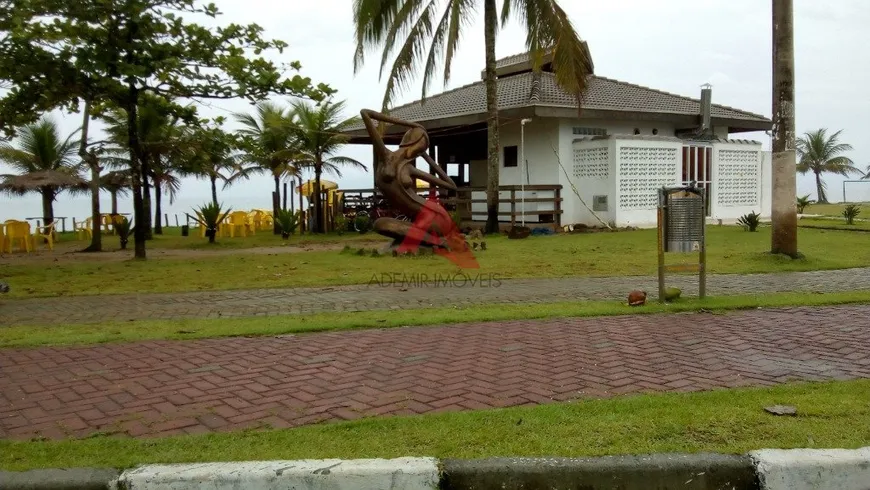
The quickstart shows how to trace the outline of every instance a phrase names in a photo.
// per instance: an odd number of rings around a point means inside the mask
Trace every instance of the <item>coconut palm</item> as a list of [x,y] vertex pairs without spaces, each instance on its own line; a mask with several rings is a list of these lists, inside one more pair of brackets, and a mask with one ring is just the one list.
[[820,177],[824,173],[832,173],[845,176],[855,173],[861,173],[852,160],[841,154],[852,150],[852,145],[838,142],[842,129],[828,136],[826,127],[814,131],[808,132],[796,140],[796,146],[798,158],[797,169],[802,175],[812,171],[815,175],[817,190],[817,202],[821,204],[828,202],[825,191],[825,184]]
[[46,117],[35,123],[21,129],[17,148],[6,142],[0,144],[0,160],[13,168],[19,175],[3,175],[4,184],[3,189],[12,193],[22,194],[33,191],[38,192],[42,195],[43,217],[46,226],[50,226],[54,221],[53,203],[60,192],[66,189],[79,188],[87,183],[77,175],[81,163],[77,155],[79,142],[73,139],[78,130],[61,140],[58,126],[54,120]]
[[[275,186],[273,205],[273,215],[277,217],[281,194],[281,179],[298,175],[298,168],[293,164],[295,153],[295,143],[289,130],[290,124],[290,118],[287,109],[271,102],[262,102],[257,104],[255,114],[239,113],[234,114],[236,120],[244,126],[239,132],[243,139],[243,162],[259,167],[273,177]],[[276,234],[281,234],[277,223],[272,231]]]
[[[389,73],[382,108],[386,113],[401,89],[407,87],[417,71],[423,71],[423,99],[442,59],[444,68],[443,77],[445,85],[449,80],[452,61],[464,28],[472,24],[474,14],[483,3],[485,44],[485,78],[488,132],[487,232],[498,231],[499,142],[495,45],[499,19],[496,0],[354,0],[353,8],[357,43],[354,64],[355,71],[361,68],[367,50],[383,47],[380,64],[382,75],[395,48],[398,52]],[[587,47],[574,29],[567,15],[556,0],[503,0],[500,20],[504,25],[511,17],[518,17],[526,31],[526,45],[531,54],[534,70],[542,68],[545,53],[552,51],[552,64],[558,84],[579,100],[587,88],[588,77],[592,72],[592,61]]]
[[870,165],[869,166],[868,164],[866,173],[862,178],[862,180],[870,180]]
[[292,104],[291,114],[293,123],[290,130],[297,143],[297,165],[314,170],[314,181],[313,198],[315,219],[314,231],[322,234],[325,230],[323,219],[323,206],[320,189],[321,176],[324,171],[341,177],[340,167],[354,167],[367,170],[363,164],[352,158],[333,155],[350,140],[343,132],[358,122],[358,117],[342,118],[345,107],[345,101],[337,102],[326,101],[317,105],[304,101],[298,101]]

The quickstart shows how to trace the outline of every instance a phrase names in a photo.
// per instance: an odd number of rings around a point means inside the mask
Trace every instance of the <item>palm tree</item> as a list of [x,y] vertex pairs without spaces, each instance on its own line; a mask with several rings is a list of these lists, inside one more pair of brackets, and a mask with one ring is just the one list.
[[333,156],[341,146],[347,143],[350,138],[342,133],[359,121],[357,117],[343,118],[342,113],[345,108],[345,101],[334,103],[326,101],[316,106],[306,101],[298,101],[293,103],[291,111],[292,123],[290,130],[297,143],[297,155],[298,165],[313,169],[315,177],[313,194],[315,221],[314,231],[321,233],[325,232],[320,186],[323,171],[341,176],[340,167],[351,166],[367,170],[363,164],[352,158],[340,156]]
[[[146,159],[150,170],[142,179],[145,235],[147,239],[151,238],[152,229],[151,208],[151,185],[149,179],[155,184],[155,197],[159,202],[164,191],[170,192],[166,185],[170,178],[171,172],[167,166],[172,166],[169,162],[180,158],[187,141],[181,137],[181,129],[160,107],[159,101],[144,99],[137,111],[137,127],[142,154],[142,158]],[[115,153],[119,155],[128,153],[127,146],[127,118],[125,110],[114,108],[101,115],[107,124],[105,130],[117,147]],[[162,231],[159,203],[156,212],[157,217],[154,229],[159,235]],[[161,187],[156,185],[155,177],[161,181]]]
[[167,156],[161,156],[150,168],[150,174],[153,184],[155,192],[155,201],[154,234],[162,234],[162,194],[167,194],[170,200],[170,204],[173,204],[178,191],[180,190],[181,182],[179,178],[174,174],[180,170]]
[[862,180],[870,180],[870,165],[869,166],[868,164],[866,173],[862,178]]
[[862,173],[859,169],[854,166],[854,161],[840,154],[852,150],[852,145],[838,142],[842,130],[836,132],[828,137],[826,128],[822,128],[815,131],[805,133],[802,137],[797,139],[796,146],[798,158],[797,169],[802,175],[812,171],[815,175],[818,197],[817,202],[821,204],[828,202],[825,192],[825,185],[821,178],[821,173],[832,173],[847,176],[854,173]]
[[132,179],[129,168],[125,170],[119,170],[110,172],[100,177],[100,187],[110,193],[111,197],[111,215],[118,215],[118,195],[126,195],[128,189],[132,188]]
[[62,190],[78,185],[83,180],[77,175],[81,163],[77,155],[79,142],[72,139],[78,131],[72,133],[64,139],[60,138],[58,126],[54,120],[45,117],[36,123],[23,127],[20,132],[19,144],[17,148],[7,143],[0,143],[0,160],[11,166],[19,175],[2,175],[10,191],[22,193],[34,190],[42,194],[43,217],[45,226],[50,226],[54,221],[53,202]]
[[[401,46],[390,71],[381,110],[387,112],[399,90],[407,86],[417,71],[423,70],[423,99],[442,58],[444,66],[443,80],[446,85],[450,77],[451,64],[464,27],[471,24],[474,13],[483,2],[485,39],[485,78],[488,133],[487,232],[497,232],[498,226],[499,142],[495,44],[499,21],[496,0],[354,0],[353,8],[356,34],[355,71],[361,68],[366,50],[383,46],[381,69],[382,75],[395,46]],[[588,77],[592,72],[592,60],[587,46],[580,38],[567,15],[556,0],[504,0],[500,19],[503,25],[513,16],[518,16],[526,30],[526,44],[536,71],[542,67],[545,53],[552,51],[552,64],[558,84],[579,101],[587,88]]]
[[[256,114],[236,113],[235,117],[243,126],[239,133],[243,139],[244,155],[242,160],[246,163],[258,166],[273,177],[275,186],[273,197],[273,215],[277,216],[281,200],[281,180],[286,177],[292,177],[298,175],[298,168],[293,164],[295,153],[295,143],[289,130],[290,126],[290,119],[287,109],[270,102],[262,102],[256,105]],[[273,232],[280,235],[280,230],[276,222]]]
[[212,204],[218,206],[217,181],[223,182],[223,190],[240,180],[247,180],[251,175],[262,173],[263,169],[259,166],[247,164],[243,161],[242,155],[235,153],[238,143],[233,137],[225,132],[219,127],[211,128],[197,128],[190,131],[191,144],[184,161],[181,170],[184,175],[207,179],[211,183]]

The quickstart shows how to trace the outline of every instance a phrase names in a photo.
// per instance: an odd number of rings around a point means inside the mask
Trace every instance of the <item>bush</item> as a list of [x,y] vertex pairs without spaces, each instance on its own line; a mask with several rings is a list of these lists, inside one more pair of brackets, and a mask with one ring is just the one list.
[[339,235],[343,235],[345,231],[348,231],[348,221],[346,217],[342,214],[337,214],[334,218],[334,229]]
[[195,210],[196,217],[194,219],[205,227],[205,234],[210,243],[215,243],[215,240],[219,225],[230,213],[232,209],[228,209],[224,212],[220,204],[210,202]]
[[284,209],[279,209],[276,221],[281,230],[282,238],[286,239],[293,234],[299,225],[299,213]]
[[361,234],[366,233],[371,230],[371,220],[369,216],[364,214],[358,214],[354,220],[355,229]]
[[134,229],[131,223],[127,217],[121,217],[120,219],[114,222],[114,228],[119,237],[121,250],[126,250],[130,235],[133,233]]
[[462,228],[462,215],[460,210],[456,209],[450,213],[452,220],[456,226],[456,228],[461,230]]
[[747,214],[740,217],[737,222],[739,225],[743,226],[746,231],[752,232],[756,232],[758,227],[760,224],[760,214],[754,212]]
[[797,198],[796,204],[797,208],[797,214],[803,214],[806,207],[815,202],[815,201],[810,199],[810,195],[805,195]]
[[843,215],[846,220],[847,224],[852,225],[854,224],[854,220],[860,213],[860,206],[853,204],[849,204],[844,208]]

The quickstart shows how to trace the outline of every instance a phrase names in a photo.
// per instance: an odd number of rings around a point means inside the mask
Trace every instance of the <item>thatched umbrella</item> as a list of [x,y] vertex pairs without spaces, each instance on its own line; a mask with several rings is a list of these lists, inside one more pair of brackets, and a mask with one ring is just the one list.
[[118,209],[117,200],[118,194],[126,194],[128,189],[132,189],[132,179],[130,170],[111,171],[100,177],[100,186],[111,193],[112,210],[111,214],[114,215],[118,214]]
[[31,192],[39,191],[47,187],[62,190],[87,191],[88,187],[88,182],[77,175],[71,172],[52,170],[47,170],[18,175],[0,175],[3,180],[0,184],[0,190],[15,195],[22,195]]

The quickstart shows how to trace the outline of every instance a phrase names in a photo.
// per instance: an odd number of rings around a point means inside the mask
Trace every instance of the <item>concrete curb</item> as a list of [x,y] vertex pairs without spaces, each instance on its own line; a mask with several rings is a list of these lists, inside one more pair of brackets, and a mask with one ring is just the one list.
[[121,472],[114,469],[84,468],[75,468],[73,469],[54,469],[34,470],[23,472],[12,472],[0,471],[0,489],[5,490],[104,490],[114,484]]
[[499,458],[476,460],[413,458],[354,460],[318,460],[146,465],[122,472],[111,469],[52,469],[21,472],[0,472],[0,490],[86,490],[107,489],[140,490],[219,490],[228,489],[373,490],[384,489],[433,490],[495,490],[546,489],[623,490],[668,489],[691,490],[870,490],[870,447],[854,450],[758,450],[742,456],[713,454],[663,454],[644,456],[617,456],[597,458]]
[[823,489],[852,490],[870,490],[870,446],[854,450],[835,449],[823,450],[800,449],[790,450],[764,450],[754,451],[750,454],[765,490],[812,490]]
[[680,454],[658,454],[647,456],[621,456],[573,459],[565,458],[516,458],[490,459],[474,461],[448,460],[443,461],[442,488],[451,490],[470,489],[480,490],[499,489],[510,490],[547,488],[554,489],[656,489],[704,490],[715,489],[755,490],[759,488],[752,460],[747,456],[736,456],[713,454],[684,455]]
[[438,487],[439,479],[438,461],[433,458],[400,458],[391,460],[376,459],[370,460],[316,460],[160,465],[149,465],[125,472],[119,477],[118,486],[127,490],[178,489],[190,490],[199,489],[207,490],[236,489],[265,490],[270,489],[352,490],[361,489],[385,489],[430,490]]

